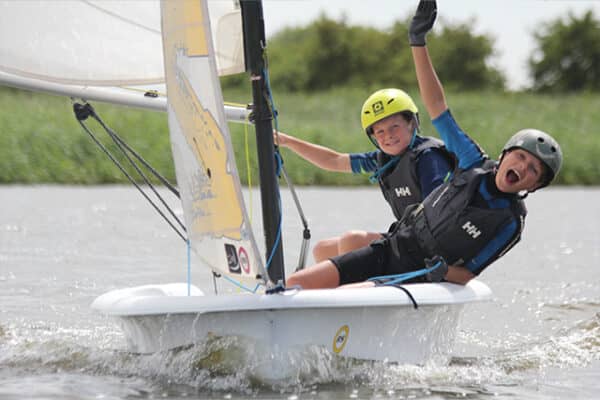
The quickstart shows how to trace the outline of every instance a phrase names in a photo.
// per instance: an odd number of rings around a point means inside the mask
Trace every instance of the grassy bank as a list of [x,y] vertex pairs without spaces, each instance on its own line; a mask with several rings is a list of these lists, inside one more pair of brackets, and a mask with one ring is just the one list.
[[[79,126],[72,114],[70,100],[60,97],[50,96],[2,88],[0,94],[0,183],[63,183],[92,184],[125,182],[125,178]],[[598,132],[600,124],[600,95],[580,95],[542,96],[529,94],[451,93],[447,97],[453,113],[463,128],[493,157],[498,155],[504,142],[516,131],[525,127],[536,127],[550,132],[560,143],[565,154],[565,163],[558,180],[560,184],[600,185],[600,136]],[[360,128],[358,112],[369,89],[338,89],[316,94],[296,94],[274,93],[280,116],[278,122],[280,130],[342,151],[355,152],[370,150],[372,146]],[[174,170],[169,146],[166,114],[98,104],[94,106],[106,123],[117,132],[158,170],[170,179],[174,181]],[[288,173],[296,184],[325,185],[347,185],[368,184],[367,178],[321,171],[285,149],[282,151]],[[245,134],[244,125],[230,124],[241,179],[246,181]],[[248,134],[253,182],[258,180],[256,163],[254,131],[249,128]],[[421,111],[423,134],[435,135],[421,103],[417,103]],[[251,97],[241,92],[226,92],[225,99],[245,103]],[[100,128],[91,123],[95,131],[100,133]]]

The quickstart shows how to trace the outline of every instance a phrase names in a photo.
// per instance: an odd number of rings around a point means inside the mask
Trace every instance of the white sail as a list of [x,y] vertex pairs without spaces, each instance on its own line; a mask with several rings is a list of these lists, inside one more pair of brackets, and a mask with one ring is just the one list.
[[[159,0],[124,0],[120,1],[82,0],[1,0],[0,5],[0,83],[21,88],[157,110],[166,110],[165,88]],[[220,75],[242,72],[244,68],[244,58],[240,12],[234,1],[208,1],[212,25],[217,67]],[[236,114],[234,108],[228,107],[228,120],[245,119],[246,113]]]
[[233,151],[223,108],[223,101],[217,71],[206,3],[198,0],[162,1],[162,25],[166,78],[169,103],[168,111],[173,157],[175,162],[177,179],[181,195],[188,236],[197,255],[213,270],[243,282],[254,282],[267,278],[252,232],[245,209]]

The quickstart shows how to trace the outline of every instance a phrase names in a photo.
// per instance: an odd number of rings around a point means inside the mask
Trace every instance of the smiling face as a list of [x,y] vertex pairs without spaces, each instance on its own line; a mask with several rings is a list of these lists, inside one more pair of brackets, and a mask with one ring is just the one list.
[[541,182],[545,174],[545,166],[539,159],[530,153],[521,149],[517,148],[512,150],[508,150],[502,158],[496,174],[495,181],[497,188],[501,191],[507,193],[517,193],[524,190],[531,192],[541,186]]
[[373,124],[372,129],[372,136],[376,141],[380,149],[387,154],[394,156],[403,153],[409,145],[412,137],[414,128],[412,122],[407,122],[405,118],[400,114],[395,114]]

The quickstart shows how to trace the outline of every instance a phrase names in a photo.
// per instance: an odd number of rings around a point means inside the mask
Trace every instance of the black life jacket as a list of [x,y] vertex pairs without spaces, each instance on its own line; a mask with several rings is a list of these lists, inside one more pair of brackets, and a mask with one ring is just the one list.
[[482,208],[473,205],[473,198],[477,195],[479,187],[493,172],[496,162],[488,160],[481,167],[457,172],[455,177],[450,181],[439,186],[421,203],[411,215],[414,233],[420,246],[427,257],[438,255],[443,257],[449,265],[460,265],[478,255],[499,233],[504,226],[511,221],[516,221],[517,229],[506,245],[484,262],[479,271],[510,249],[519,241],[527,212],[523,201],[515,195],[507,198],[510,203],[508,207],[496,208]]
[[[423,200],[419,178],[417,174],[417,162],[420,156],[425,150],[432,149],[440,149],[447,157],[451,166],[455,162],[446,150],[442,141],[434,138],[424,137],[422,142],[413,148],[408,149],[405,153],[401,155],[396,165],[390,168],[389,172],[383,173],[378,179],[378,181],[384,197],[391,207],[396,219],[401,219],[407,206],[420,202]],[[377,156],[377,160],[378,168],[381,168],[393,158],[393,157],[380,151]]]

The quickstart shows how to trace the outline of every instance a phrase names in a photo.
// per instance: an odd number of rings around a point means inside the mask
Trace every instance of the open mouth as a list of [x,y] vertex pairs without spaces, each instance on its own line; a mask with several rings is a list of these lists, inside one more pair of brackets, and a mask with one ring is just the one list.
[[506,176],[506,180],[507,180],[509,184],[514,184],[520,180],[519,175],[513,170],[511,169],[507,171]]

